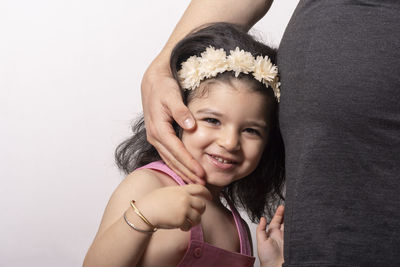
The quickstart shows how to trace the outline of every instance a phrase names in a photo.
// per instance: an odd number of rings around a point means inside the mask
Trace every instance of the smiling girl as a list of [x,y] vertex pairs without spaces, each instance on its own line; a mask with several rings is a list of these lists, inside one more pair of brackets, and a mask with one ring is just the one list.
[[178,44],[172,52],[170,64],[173,75],[179,82],[184,100],[196,120],[196,128],[188,132],[175,126],[176,133],[195,160],[201,164],[206,174],[204,184],[185,184],[181,177],[163,162],[153,146],[146,141],[146,132],[142,117],[133,127],[134,135],[118,147],[116,153],[117,163],[128,175],[114,192],[107,206],[97,234],[85,258],[84,266],[252,266],[254,261],[248,227],[237,211],[237,207],[244,209],[254,223],[260,221],[257,236],[261,266],[278,266],[282,264],[282,243],[283,207],[279,207],[266,233],[266,215],[271,216],[278,202],[282,199],[282,190],[284,179],[284,152],[277,119],[279,93],[278,71],[275,65],[275,51],[254,39],[238,26],[223,23],[209,25],[190,34]]

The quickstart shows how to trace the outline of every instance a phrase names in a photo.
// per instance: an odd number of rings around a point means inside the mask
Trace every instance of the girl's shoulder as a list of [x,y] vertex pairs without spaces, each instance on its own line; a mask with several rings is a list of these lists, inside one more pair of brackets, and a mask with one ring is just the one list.
[[138,169],[129,174],[125,179],[131,182],[135,182],[142,183],[142,182],[149,183],[155,183],[164,186],[177,185],[177,184],[169,175],[164,172],[157,170],[148,168],[144,168],[142,169]]
[[129,174],[126,178],[122,181],[120,186],[126,187],[134,189],[134,191],[138,193],[140,192],[147,193],[153,190],[164,187],[169,186],[177,186],[176,182],[168,175],[162,172],[156,170],[150,169],[138,169]]

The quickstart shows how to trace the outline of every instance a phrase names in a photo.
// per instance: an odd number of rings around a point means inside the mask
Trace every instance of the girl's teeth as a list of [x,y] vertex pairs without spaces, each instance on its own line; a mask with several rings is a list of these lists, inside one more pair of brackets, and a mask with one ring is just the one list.
[[216,160],[222,163],[229,163],[229,161],[223,159],[218,157],[214,157]]

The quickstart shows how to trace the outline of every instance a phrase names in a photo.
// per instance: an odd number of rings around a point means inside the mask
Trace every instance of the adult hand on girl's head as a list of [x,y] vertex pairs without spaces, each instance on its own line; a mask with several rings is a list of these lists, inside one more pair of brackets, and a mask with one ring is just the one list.
[[189,130],[195,128],[195,121],[188,108],[184,105],[178,84],[169,71],[169,67],[157,67],[157,64],[153,62],[143,77],[141,89],[142,95],[142,102],[148,142],[154,146],[166,164],[188,183],[194,183],[205,184],[205,180],[201,179],[204,175],[204,170],[185,148],[182,142],[176,135],[172,125],[174,120],[183,128]]
[[201,216],[204,212],[206,207],[206,199],[211,200],[212,198],[211,194],[205,186],[194,184],[182,186],[174,186],[164,187],[153,191],[136,201],[136,206],[155,227],[162,229],[168,229],[179,228],[184,231],[190,230],[192,226],[197,225],[201,220]]
[[267,224],[266,218],[262,217],[260,218],[260,222],[256,230],[257,244],[258,255],[260,262],[261,267],[278,266],[282,266],[284,261],[283,256],[283,239],[284,217],[284,206],[279,206],[276,211],[274,216],[271,221],[268,227],[268,229],[266,232]]

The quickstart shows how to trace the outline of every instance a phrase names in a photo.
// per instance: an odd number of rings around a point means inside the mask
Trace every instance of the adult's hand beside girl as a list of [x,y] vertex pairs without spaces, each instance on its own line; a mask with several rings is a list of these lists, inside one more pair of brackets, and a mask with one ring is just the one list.
[[204,176],[204,170],[185,148],[182,142],[176,135],[172,125],[174,120],[184,129],[189,130],[195,128],[195,120],[187,107],[183,103],[179,87],[177,83],[168,70],[157,67],[157,62],[154,62],[148,69],[143,77],[142,84],[142,102],[148,141],[155,147],[165,163],[187,182],[194,183],[205,184],[204,180],[200,178]]

